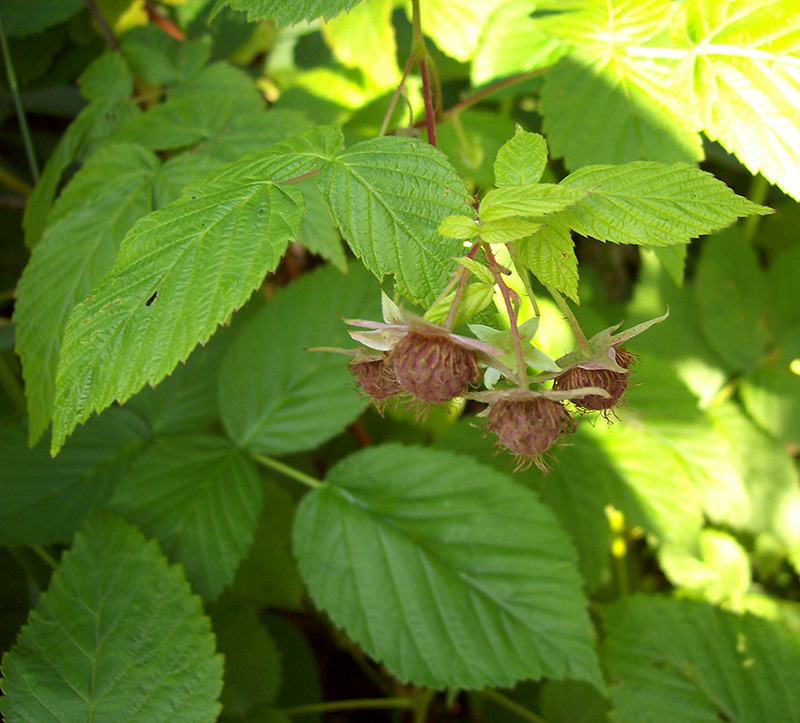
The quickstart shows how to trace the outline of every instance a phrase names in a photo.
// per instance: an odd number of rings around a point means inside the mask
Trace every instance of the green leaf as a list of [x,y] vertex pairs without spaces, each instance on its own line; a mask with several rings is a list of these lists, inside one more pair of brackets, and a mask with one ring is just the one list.
[[269,632],[259,619],[255,609],[245,604],[224,596],[220,600],[212,604],[209,610],[217,642],[217,650],[225,656],[225,680],[221,698],[226,716],[246,715],[253,709],[259,710],[273,702],[281,681],[280,654]]
[[606,639],[603,648],[603,659],[609,673],[611,698],[615,706],[614,717],[622,723],[637,721],[709,721],[726,720],[751,723],[773,720],[794,720],[800,717],[800,706],[795,692],[800,686],[800,644],[774,623],[751,615],[738,616],[704,604],[653,597],[625,598],[604,608]]
[[49,158],[34,190],[26,201],[23,223],[26,245],[33,247],[40,239],[49,220],[48,216],[63,174],[73,161],[85,159],[106,142],[119,126],[140,112],[137,106],[126,99],[104,99],[89,104],[75,119],[61,138]]
[[300,609],[304,600],[305,588],[291,550],[291,530],[295,508],[291,498],[274,482],[266,480],[264,486],[264,502],[251,547],[239,566],[230,589],[232,594],[261,608],[277,608]]
[[52,416],[56,373],[62,337],[72,308],[83,300],[111,267],[122,239],[134,223],[152,209],[151,181],[159,166],[158,158],[140,146],[112,144],[95,154],[72,179],[52,209],[47,229],[41,242],[37,245],[18,285],[14,321],[16,325],[16,349],[22,362],[30,422],[31,443],[37,441],[48,425]]
[[543,226],[528,238],[515,243],[515,248],[523,264],[543,283],[554,288],[577,303],[578,299],[578,283],[579,279],[578,264],[574,249],[574,243],[568,226],[559,217],[552,217],[544,220]]
[[744,379],[738,389],[745,408],[752,418],[763,428],[769,431],[779,439],[800,446],[800,377],[788,368],[781,366],[771,366],[758,369]]
[[88,66],[78,79],[81,94],[90,101],[114,101],[128,99],[134,91],[134,78],[130,70],[122,57],[119,53],[109,51],[99,57]]
[[329,266],[305,275],[277,294],[273,300],[253,316],[241,330],[225,357],[219,379],[219,398],[223,421],[227,432],[238,444],[258,454],[279,455],[311,449],[338,434],[362,412],[364,401],[356,391],[344,355],[308,351],[319,346],[353,346],[341,318],[379,318],[380,291],[373,278],[355,264],[346,276]]
[[473,186],[490,189],[495,185],[493,162],[499,150],[513,133],[514,122],[496,112],[468,109],[452,115],[448,119],[437,127],[437,142],[439,149],[449,157],[458,173]]
[[178,199],[185,188],[224,165],[223,161],[202,152],[187,152],[175,155],[164,163],[154,177],[152,183],[155,208],[161,208]]
[[164,150],[191,146],[221,133],[234,117],[244,114],[263,113],[263,102],[253,82],[244,72],[225,63],[218,63],[204,69],[188,82],[177,86],[170,91],[165,101],[150,108],[146,113],[136,116],[118,130],[113,137],[115,141],[137,143],[153,150]]
[[482,224],[480,231],[482,241],[489,243],[507,243],[516,241],[530,236],[537,231],[542,228],[542,224],[524,219],[507,217],[489,221]]
[[172,85],[184,82],[191,83],[192,78],[198,74],[208,60],[211,49],[210,37],[206,36],[193,40],[179,41],[169,36],[154,23],[149,23],[143,26],[135,27],[125,33],[121,40],[121,52],[134,74],[149,85],[158,86]]
[[454,267],[451,258],[463,251],[460,241],[443,238],[436,229],[446,216],[470,212],[471,196],[445,156],[433,146],[418,140],[401,137],[381,137],[359,143],[346,150],[320,170],[319,186],[332,211],[334,220],[354,252],[377,277],[393,274],[398,290],[412,302],[431,303],[447,282]]
[[681,163],[670,165],[644,161],[615,166],[589,166],[567,176],[561,183],[568,188],[585,191],[586,195],[578,204],[560,213],[574,231],[603,241],[660,246],[689,242],[692,238],[727,226],[740,217],[773,212],[736,194],[722,182],[693,166]]
[[242,451],[223,438],[210,435],[183,435],[156,439],[132,464],[107,504],[107,508],[121,515],[136,525],[149,537],[157,539],[170,561],[181,563],[194,590],[205,599],[214,599],[233,578],[237,567],[252,542],[262,500],[262,487],[254,464]]
[[502,0],[427,0],[420,6],[421,14],[420,21],[425,33],[434,40],[438,47],[453,58],[465,62],[470,59],[477,45],[488,15],[504,1]]
[[[315,654],[312,650],[306,637],[297,627],[285,618],[274,613],[267,613],[262,617],[281,654],[281,664],[284,680],[292,683],[280,686],[275,704],[282,709],[288,708],[322,700],[319,668]],[[321,717],[317,714],[306,714],[303,719],[312,723],[321,723]]]
[[278,26],[291,25],[304,21],[310,21],[320,17],[329,19],[344,11],[348,11],[357,5],[360,0],[296,0],[288,3],[283,0],[216,0],[210,19],[223,7],[227,5],[236,10],[247,12],[248,21],[269,20],[274,20]]
[[453,215],[445,218],[440,224],[437,230],[442,235],[451,238],[462,240],[468,240],[477,237],[480,231],[475,219],[469,216],[457,215]]
[[496,183],[497,187],[510,186],[527,186],[538,183],[546,167],[548,160],[547,143],[541,135],[523,130],[521,126],[516,125],[514,137],[505,143],[498,152],[494,165]]
[[721,0],[711,3],[693,0],[686,4],[686,35],[688,47],[673,82],[683,84],[692,92],[703,129],[710,140],[716,140],[736,155],[753,174],[760,173],[796,199],[800,199],[800,79],[796,70],[800,59],[800,6],[793,0]]
[[690,99],[674,81],[674,67],[651,57],[658,52],[650,47],[665,38],[675,7],[669,0],[652,0],[646,3],[616,2],[601,3],[590,0],[561,0],[537,5],[537,10],[545,10],[538,29],[572,45],[573,50],[546,74],[540,105],[544,120],[544,129],[554,155],[563,156],[569,169],[600,163],[623,163],[639,160],[661,161],[666,163],[699,161],[702,157],[702,146],[693,117]]
[[347,260],[339,232],[332,220],[328,209],[325,205],[318,185],[314,179],[309,179],[296,185],[303,195],[305,208],[300,227],[298,242],[312,253],[320,255],[334,266],[342,273],[347,273]]
[[[28,431],[23,423],[3,426],[0,436],[0,501],[0,543],[11,546],[24,545],[40,545],[69,542],[89,511],[107,498],[127,466],[130,456],[142,446],[150,432],[141,420],[127,410],[111,409],[75,434],[58,459],[52,459],[44,442],[31,449],[27,443]],[[49,509],[58,513],[46,514]]]
[[568,680],[560,681],[547,680],[543,684],[539,692],[538,699],[539,704],[538,709],[548,723],[606,723],[610,718],[611,702],[594,687],[584,682]]
[[126,236],[113,267],[89,298],[73,310],[65,333],[58,373],[52,451],[57,452],[69,432],[79,423],[116,400],[123,402],[146,383],[157,384],[199,343],[205,343],[219,324],[243,303],[268,272],[277,265],[289,241],[297,236],[301,217],[301,193],[281,182],[318,168],[321,161],[337,152],[342,137],[335,129],[319,127],[236,162],[190,186],[178,200],[140,220]]
[[739,228],[733,228],[705,240],[696,270],[695,291],[701,328],[711,346],[730,367],[738,372],[752,370],[761,358],[766,348],[768,337],[763,312],[768,294],[767,286],[754,249],[744,238]]
[[179,567],[168,565],[155,543],[146,541],[140,532],[108,513],[94,515],[79,533],[71,551],[67,552],[14,648],[4,657],[2,711],[8,723],[53,720],[69,723],[92,720],[98,723],[121,723],[131,721],[199,723],[215,721],[220,707],[216,700],[222,687],[222,658],[214,653],[214,639],[198,598],[192,595]]
[[510,685],[523,678],[569,677],[601,684],[593,653],[590,629],[571,545],[551,513],[528,491],[512,483],[509,478],[465,457],[423,448],[389,445],[363,450],[341,461],[331,469],[325,486],[306,495],[297,511],[293,540],[301,571],[313,599],[373,657],[383,662],[401,680],[431,687],[479,688],[488,685]]
[[22,37],[38,33],[52,26],[63,22],[81,10],[84,6],[81,0],[61,0],[57,3],[50,0],[3,0],[0,10],[3,30],[8,37]]
[[[587,194],[579,188],[575,190],[565,185],[531,183],[524,185],[510,185],[495,189],[486,194],[481,202],[479,214],[482,222],[486,222],[513,217],[539,217],[565,209],[581,201]],[[570,179],[571,175],[563,183]]]
[[295,111],[285,110],[281,111],[275,110],[264,111],[263,108],[256,111],[244,112],[236,111],[219,133],[202,142],[198,147],[198,151],[215,157],[227,162],[235,161],[245,154],[257,152],[270,145],[300,132],[310,126],[305,116]]
[[400,74],[397,63],[397,45],[391,19],[394,4],[393,0],[370,0],[358,4],[353,9],[323,25],[321,31],[335,58],[345,66],[360,69],[369,80],[378,88],[387,88],[398,85]]
[[489,17],[479,41],[471,66],[472,83],[477,86],[497,79],[553,65],[568,49],[565,43],[542,30],[538,22],[532,16],[537,4],[534,0],[506,0]]

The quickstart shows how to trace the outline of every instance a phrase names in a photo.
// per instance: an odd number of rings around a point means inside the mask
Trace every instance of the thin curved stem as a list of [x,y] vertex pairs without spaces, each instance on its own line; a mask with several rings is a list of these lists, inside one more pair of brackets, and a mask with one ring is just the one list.
[[416,707],[416,700],[409,698],[375,698],[371,699],[359,699],[324,702],[299,706],[283,709],[281,712],[288,716],[317,714],[341,711],[375,709],[407,709]]
[[27,413],[27,404],[23,389],[15,374],[9,366],[2,354],[0,354],[0,388],[2,388],[13,405],[16,412],[23,416]]
[[524,707],[514,701],[492,689],[480,690],[480,694],[489,699],[513,713],[522,719],[534,723],[548,723],[544,718]]
[[425,723],[428,717],[428,710],[435,695],[435,691],[430,689],[424,689],[416,700],[415,705],[415,712],[412,723]]
[[49,566],[54,570],[59,567],[59,562],[46,551],[42,546],[36,545],[31,548],[36,554],[39,557]]
[[0,44],[5,65],[9,86],[18,120],[29,165],[34,183],[38,183],[39,173],[37,160],[20,95],[16,75],[2,22],[0,18]]
[[564,315],[570,327],[577,342],[579,349],[584,356],[591,356],[592,352],[587,339],[579,325],[577,320],[567,303],[558,291],[548,285],[543,284],[554,300]]
[[525,287],[527,293],[532,305],[534,313],[538,317],[540,317],[540,313],[534,292],[530,283],[530,279],[528,270],[522,262],[516,249],[514,243],[506,243],[506,247],[512,260],[515,270],[520,277]]
[[392,115],[396,106],[397,101],[404,86],[410,71],[416,58],[416,52],[412,52],[408,60],[399,84],[395,90],[384,118],[378,135],[379,137],[385,135]]
[[496,260],[489,244],[483,243],[483,249],[491,271],[495,278],[506,306],[515,353],[517,366],[517,380],[520,388],[528,389],[526,366],[521,343],[517,321],[517,316],[511,296],[513,292],[502,278],[503,270]]
[[326,484],[284,463],[264,455],[252,454],[253,458],[259,463],[299,482],[313,488],[321,488]]

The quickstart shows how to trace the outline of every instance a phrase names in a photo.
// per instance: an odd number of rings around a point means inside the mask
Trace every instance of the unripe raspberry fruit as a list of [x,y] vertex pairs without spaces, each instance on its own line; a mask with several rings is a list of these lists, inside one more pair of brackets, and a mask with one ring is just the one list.
[[[553,385],[554,391],[570,391],[586,387],[595,387],[603,389],[610,395],[606,398],[596,395],[588,395],[571,399],[575,405],[584,409],[594,411],[603,411],[608,410],[615,406],[624,394],[627,389],[629,381],[629,374],[606,369],[586,369],[579,367],[574,367],[555,379]],[[628,369],[637,356],[621,348],[615,348],[616,362],[623,368]]]
[[499,443],[512,453],[535,460],[552,446],[562,433],[573,431],[569,414],[561,403],[542,397],[529,399],[501,399],[492,405],[487,416],[487,430],[497,435]]
[[410,331],[397,344],[391,353],[396,378],[401,388],[422,401],[433,403],[446,402],[464,393],[470,385],[479,378],[479,368],[474,353],[446,337],[427,335]]
[[394,373],[392,364],[387,362],[386,355],[377,359],[370,359],[354,360],[349,363],[348,367],[362,390],[375,400],[381,401],[397,395],[401,391]]

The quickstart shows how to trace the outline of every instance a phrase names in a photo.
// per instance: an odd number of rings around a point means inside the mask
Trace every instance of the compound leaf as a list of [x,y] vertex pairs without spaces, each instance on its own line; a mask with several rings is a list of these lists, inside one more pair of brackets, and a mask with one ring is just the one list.
[[359,143],[347,149],[320,171],[319,182],[323,195],[331,209],[334,220],[354,252],[377,277],[393,274],[399,291],[413,302],[431,303],[445,285],[454,267],[451,259],[462,251],[461,242],[441,236],[437,229],[442,220],[449,215],[470,213],[471,198],[464,183],[443,154],[432,146],[419,140],[402,137],[381,137]]
[[154,542],[147,542],[138,530],[109,513],[95,513],[76,537],[73,548],[63,556],[59,567],[13,649],[4,657],[2,711],[8,723],[43,721],[114,723],[145,720],[151,723],[212,723],[221,709],[216,700],[222,688],[222,658],[214,653],[215,640],[197,597],[192,594],[179,566],[169,566]]
[[485,222],[514,217],[537,217],[560,211],[580,201],[585,196],[585,191],[575,190],[565,185],[531,183],[523,185],[509,185],[489,191],[483,199],[480,206],[480,219]]
[[547,164],[548,158],[547,144],[544,138],[536,133],[527,132],[517,125],[514,136],[502,146],[498,152],[494,165],[495,178],[497,187],[510,186],[524,186],[538,183],[541,178]]
[[543,226],[529,237],[514,244],[521,261],[541,282],[556,289],[577,303],[579,274],[577,258],[574,249],[574,243],[568,226],[558,217],[543,218]]
[[585,191],[586,195],[581,201],[559,214],[576,232],[602,241],[663,246],[689,242],[692,238],[727,226],[740,217],[771,213],[771,209],[758,205],[736,194],[722,182],[693,166],[681,163],[669,165],[653,162],[639,161],[616,166],[587,166],[567,176],[561,183],[568,188]]
[[702,603],[641,596],[620,600],[603,608],[607,637],[601,653],[611,681],[610,694],[615,706],[614,718],[622,723],[645,720],[663,723],[676,720],[698,722],[725,720],[753,723],[770,720],[796,720],[800,715],[800,706],[796,695],[800,682],[800,643],[772,622],[748,614],[739,616]]
[[523,678],[566,677],[600,683],[574,550],[552,513],[529,491],[515,484],[506,476],[465,457],[431,449],[388,445],[364,450],[342,460],[328,473],[327,484],[304,497],[295,519],[293,542],[301,571],[314,601],[370,653],[402,680],[432,687],[480,688],[487,685],[510,685]]
[[277,294],[272,301],[254,315],[241,330],[224,359],[220,375],[219,398],[223,421],[227,432],[239,445],[259,454],[286,454],[313,448],[339,433],[362,412],[364,402],[354,388],[345,355],[308,351],[317,346],[353,346],[340,316],[374,318],[379,316],[380,291],[371,275],[354,265],[346,276],[330,266],[307,274]]
[[16,348],[22,362],[28,407],[31,442],[38,440],[52,417],[56,372],[62,337],[72,308],[83,300],[111,267],[121,241],[134,222],[152,210],[152,180],[160,165],[157,157],[146,149],[130,144],[112,144],[92,156],[67,186],[50,213],[49,225],[41,242],[37,245],[18,285],[14,320],[16,324]]
[[58,373],[52,450],[55,455],[74,426],[118,399],[122,403],[146,383],[157,384],[199,343],[205,343],[219,324],[244,302],[265,275],[277,265],[289,241],[297,237],[302,213],[302,195],[283,182],[315,169],[338,151],[342,137],[335,128],[315,128],[232,164],[188,187],[178,200],[140,220],[126,236],[113,268],[85,301],[73,310],[65,333]]
[[205,599],[214,599],[233,578],[237,567],[252,542],[263,496],[262,485],[252,460],[225,438],[209,435],[186,435],[156,439],[133,463],[108,503],[108,508],[134,523],[149,537],[156,538],[171,562],[181,562],[192,587]]

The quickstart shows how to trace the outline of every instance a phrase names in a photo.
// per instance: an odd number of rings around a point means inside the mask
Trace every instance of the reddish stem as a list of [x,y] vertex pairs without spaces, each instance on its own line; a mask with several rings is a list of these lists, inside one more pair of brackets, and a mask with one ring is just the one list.
[[398,99],[410,71],[416,58],[416,53],[412,52],[405,67],[403,74],[399,83],[395,90],[384,118],[378,135],[383,136],[386,132],[392,115]]
[[422,82],[423,98],[425,110],[425,120],[428,143],[436,147],[435,111],[433,107],[430,79],[426,62],[424,58],[420,57],[418,61]]

